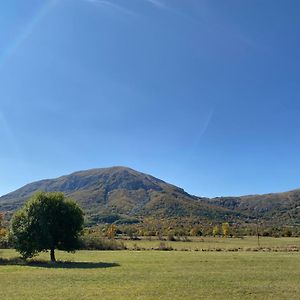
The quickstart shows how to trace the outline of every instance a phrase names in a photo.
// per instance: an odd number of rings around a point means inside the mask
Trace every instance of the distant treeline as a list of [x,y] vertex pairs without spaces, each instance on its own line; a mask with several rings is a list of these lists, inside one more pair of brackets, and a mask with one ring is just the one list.
[[[189,218],[163,219],[158,220],[150,218],[146,218],[138,222],[133,222],[132,224],[104,223],[90,227],[86,227],[81,238],[81,249],[100,250],[120,250],[125,249],[124,244],[115,241],[115,237],[135,240],[141,237],[156,237],[162,240],[177,241],[184,241],[193,236],[210,236],[241,237],[246,236],[283,237],[300,237],[300,226],[270,226],[261,223],[255,224],[241,224],[224,222],[216,224],[210,223],[201,223]],[[0,213],[0,248],[12,248],[13,244],[9,236],[9,223],[4,221],[3,217]]]
[[249,236],[282,237],[300,237],[300,226],[269,226],[262,224],[248,224],[250,225],[231,224],[227,222],[216,224],[185,224],[185,222],[165,220],[151,220],[147,219],[140,223],[120,225],[110,224],[100,224],[91,228],[92,231],[98,231],[105,235],[113,226],[116,235],[123,235],[134,239],[140,236],[174,237],[174,239],[179,239],[183,237],[196,236],[215,236],[238,237]]

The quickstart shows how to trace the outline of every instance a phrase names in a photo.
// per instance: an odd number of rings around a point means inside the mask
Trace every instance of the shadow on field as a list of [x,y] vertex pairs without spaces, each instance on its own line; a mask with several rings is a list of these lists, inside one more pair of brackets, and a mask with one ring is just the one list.
[[34,267],[49,268],[55,268],[76,269],[86,269],[107,268],[121,266],[117,263],[94,262],[78,262],[62,261],[58,261],[54,263],[53,262],[43,261],[31,260],[33,261],[26,261],[19,258],[8,259],[0,258],[0,266],[3,265],[24,266]]

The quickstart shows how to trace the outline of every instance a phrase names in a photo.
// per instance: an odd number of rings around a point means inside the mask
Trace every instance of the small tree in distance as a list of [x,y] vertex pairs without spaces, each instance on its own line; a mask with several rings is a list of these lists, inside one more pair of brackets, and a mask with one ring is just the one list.
[[219,228],[217,225],[213,227],[213,235],[214,237],[218,235],[219,235]]
[[108,229],[106,234],[109,239],[113,239],[114,238],[116,234],[117,228],[115,224],[112,224]]
[[82,231],[84,221],[83,212],[76,202],[69,199],[65,199],[64,193],[51,192],[53,193],[38,192],[25,204],[23,208],[14,215],[11,224],[11,235],[15,245],[16,250],[25,258],[30,258],[36,255],[40,252],[50,250],[50,258],[52,262],[56,261],[55,256],[55,249],[70,251],[74,251],[78,249],[80,245],[79,241],[79,237]]
[[0,213],[0,237],[4,237],[5,236],[7,232],[6,233],[6,229],[4,225],[4,217],[3,213]]
[[229,237],[228,236],[230,232],[230,227],[228,222],[224,222],[226,223],[222,223],[222,228],[223,234],[225,237]]

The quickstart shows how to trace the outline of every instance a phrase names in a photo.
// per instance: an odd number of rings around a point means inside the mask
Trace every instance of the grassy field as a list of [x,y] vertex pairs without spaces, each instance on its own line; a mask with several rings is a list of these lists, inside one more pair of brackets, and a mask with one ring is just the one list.
[[[190,241],[164,241],[165,245],[177,250],[214,250],[218,249],[225,250],[253,250],[259,248],[258,245],[257,237],[232,238],[228,238],[200,237],[189,237]],[[291,248],[296,247],[300,249],[300,238],[294,238],[290,237],[284,238],[260,237],[259,242],[261,248],[276,250],[290,249]],[[140,240],[125,240],[124,243],[128,249],[134,249],[138,248],[148,250],[158,248],[161,241],[157,240],[154,236],[151,240],[144,238]]]
[[[0,299],[299,299],[300,291],[300,252],[222,252],[180,251],[80,251],[74,254],[58,252],[56,257],[60,260],[67,260],[72,262],[65,265],[54,266],[46,263],[37,265],[25,266],[14,264],[0,266]],[[12,250],[0,250],[0,257],[5,258],[12,258],[18,255]],[[44,253],[36,259],[40,260],[48,260],[48,254]]]

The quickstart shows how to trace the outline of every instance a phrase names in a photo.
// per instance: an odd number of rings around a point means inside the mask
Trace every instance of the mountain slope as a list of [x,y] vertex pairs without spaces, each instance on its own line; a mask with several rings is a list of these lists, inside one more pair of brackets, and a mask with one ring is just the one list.
[[27,185],[0,198],[0,210],[10,215],[24,204],[32,194],[39,190],[50,192],[55,191],[60,191],[78,201],[91,222],[111,222],[121,219],[130,220],[150,216],[155,218],[186,217],[195,219],[201,222],[213,222],[232,221],[238,223],[250,223],[258,221],[274,225],[300,224],[300,189],[288,192],[260,195],[255,195],[236,197],[201,198],[190,195],[180,188],[149,175],[124,167],[107,168],[86,170],[77,172],[54,179],[41,180]]
[[235,218],[240,214],[232,212],[226,208],[215,206],[187,193],[182,189],[149,175],[124,167],[113,167],[111,168],[95,169],[77,172],[54,179],[41,180],[27,185],[15,191],[4,196],[0,197],[0,210],[11,213],[22,206],[27,199],[34,193],[39,190],[50,192],[53,191],[60,191],[73,198],[78,201],[85,211],[88,217],[96,221],[101,219],[104,216],[121,215],[127,217],[139,217],[143,216],[162,217],[177,217],[192,216],[204,220],[222,220]]
[[237,197],[220,197],[207,200],[209,203],[232,210],[246,216],[250,216],[256,219],[269,223],[281,225],[287,224],[294,225],[300,223],[300,189],[282,193],[274,193],[259,195],[252,195]]

